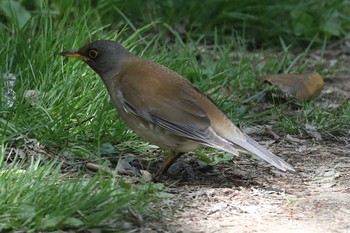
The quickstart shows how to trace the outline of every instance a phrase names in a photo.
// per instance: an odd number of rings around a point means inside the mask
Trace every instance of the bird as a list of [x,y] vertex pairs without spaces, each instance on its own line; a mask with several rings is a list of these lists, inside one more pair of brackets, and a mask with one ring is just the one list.
[[239,157],[239,152],[254,154],[274,166],[284,171],[295,171],[292,166],[265,148],[238,128],[209,96],[199,90],[189,80],[172,70],[162,65],[135,55],[115,41],[107,40],[96,40],[76,50],[62,51],[61,55],[70,58],[75,58],[83,61],[100,76],[110,96],[111,101],[121,117],[130,129],[147,141],[164,149],[168,150],[168,155],[154,176],[152,181],[158,181],[168,169],[182,154],[193,151],[203,147],[211,147]]

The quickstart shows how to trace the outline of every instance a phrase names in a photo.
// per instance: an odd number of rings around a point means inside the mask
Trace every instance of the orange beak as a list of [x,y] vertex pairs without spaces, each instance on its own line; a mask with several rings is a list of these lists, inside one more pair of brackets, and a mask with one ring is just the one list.
[[70,58],[74,58],[85,61],[89,60],[89,58],[82,55],[77,52],[79,51],[63,51],[65,52],[61,52],[60,55],[65,56]]

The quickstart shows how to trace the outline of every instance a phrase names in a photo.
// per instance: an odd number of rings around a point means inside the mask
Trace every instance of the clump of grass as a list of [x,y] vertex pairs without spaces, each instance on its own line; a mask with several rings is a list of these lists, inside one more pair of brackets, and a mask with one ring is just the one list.
[[[293,112],[293,114],[289,114],[283,111],[276,111],[277,118],[276,123],[277,128],[278,128],[286,133],[305,135],[308,135],[307,125],[315,126],[315,130],[323,135],[342,135],[344,136],[349,135],[350,129],[350,105],[347,103],[341,104],[338,108],[334,109],[329,109],[321,107],[316,105],[316,100],[309,103],[303,103],[299,110]],[[286,107],[284,110],[288,111]]]
[[[325,41],[335,38],[340,38],[347,34],[350,28],[350,19],[348,15],[350,9],[350,5],[341,0],[324,0],[320,1],[316,0],[298,1],[289,0],[281,2],[271,1],[258,1],[254,0],[242,1],[224,1],[226,0],[212,1],[208,0],[199,2],[182,0],[178,1],[147,1],[134,0],[120,3],[117,7],[132,21],[138,23],[150,22],[156,20],[165,22],[185,37],[189,33],[196,38],[204,37],[214,39],[213,31],[216,30],[222,35],[231,36],[236,33],[245,38],[248,43],[254,47],[262,45],[268,46],[275,45],[279,45],[279,39],[282,38],[289,44],[299,45],[303,46],[308,45],[311,41],[315,41],[315,44],[320,45]],[[100,9],[111,17],[112,14],[110,10]]]
[[[73,8],[78,15],[89,15],[89,19],[82,18],[73,22],[68,11],[61,15],[57,15],[48,6],[47,2],[43,2],[39,9],[25,26],[14,23],[10,23],[1,28],[0,36],[4,46],[0,50],[4,65],[0,67],[0,75],[11,73],[17,78],[13,91],[17,94],[12,106],[1,102],[0,131],[1,136],[0,167],[0,204],[2,208],[0,212],[0,231],[19,231],[32,232],[60,230],[65,231],[97,228],[102,229],[122,229],[125,223],[131,227],[140,227],[143,223],[135,223],[131,212],[138,214],[145,220],[155,219],[159,212],[159,195],[161,191],[161,185],[147,184],[133,187],[114,178],[98,175],[91,177],[82,173],[73,179],[69,178],[70,174],[64,173],[59,167],[58,155],[65,153],[71,161],[75,157],[99,157],[99,147],[105,142],[122,141],[135,135],[129,132],[126,127],[118,117],[109,100],[102,83],[93,72],[77,62],[68,62],[58,54],[64,50],[77,48],[93,38],[117,39],[122,32],[106,31],[106,25],[102,25],[98,13],[87,5],[81,8],[75,8],[72,3],[66,5],[67,9]],[[21,140],[16,140],[24,135],[39,142],[46,154],[57,159],[50,162],[40,160],[38,154],[33,153],[31,158],[24,150],[18,155],[24,162],[7,159],[9,152],[6,148],[8,144],[15,150],[23,145]],[[135,44],[146,27],[129,35],[128,46]],[[34,93],[35,97],[31,99],[25,96],[27,91]],[[29,161],[30,165],[25,164]]]
[[[33,160],[29,166],[22,163],[13,163],[7,168],[2,163],[0,175],[0,203],[2,207],[0,211],[0,231],[18,231],[33,232],[74,229],[78,231],[96,228],[102,229],[121,230],[126,227],[140,227],[145,223],[136,221],[158,218],[156,209],[159,204],[159,198],[157,194],[161,191],[162,186],[158,184],[149,184],[133,187],[121,181],[117,181],[112,177],[104,177],[98,174],[92,177],[84,176],[72,179],[61,173],[60,167],[55,160],[46,164],[39,160]],[[141,216],[137,220],[133,213]],[[4,158],[3,152],[0,157],[2,162]]]

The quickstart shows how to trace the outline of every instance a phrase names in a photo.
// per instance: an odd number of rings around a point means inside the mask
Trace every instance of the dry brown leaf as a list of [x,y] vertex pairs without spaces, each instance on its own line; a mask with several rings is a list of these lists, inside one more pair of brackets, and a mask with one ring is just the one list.
[[291,95],[298,100],[309,100],[322,91],[324,83],[322,76],[316,72],[305,74],[279,74],[263,76],[258,78],[260,83],[268,83],[272,85],[278,86],[282,91]]
[[144,170],[140,170],[143,180],[147,183],[152,181],[152,177],[151,173],[147,172],[149,171]]

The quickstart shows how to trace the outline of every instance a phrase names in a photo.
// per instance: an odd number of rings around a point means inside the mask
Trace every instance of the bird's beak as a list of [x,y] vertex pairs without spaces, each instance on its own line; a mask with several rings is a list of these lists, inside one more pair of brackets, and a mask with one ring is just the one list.
[[77,49],[76,51],[65,51],[60,53],[60,55],[65,56],[71,58],[75,58],[80,60],[87,61],[89,60],[89,58],[82,55],[78,53]]

